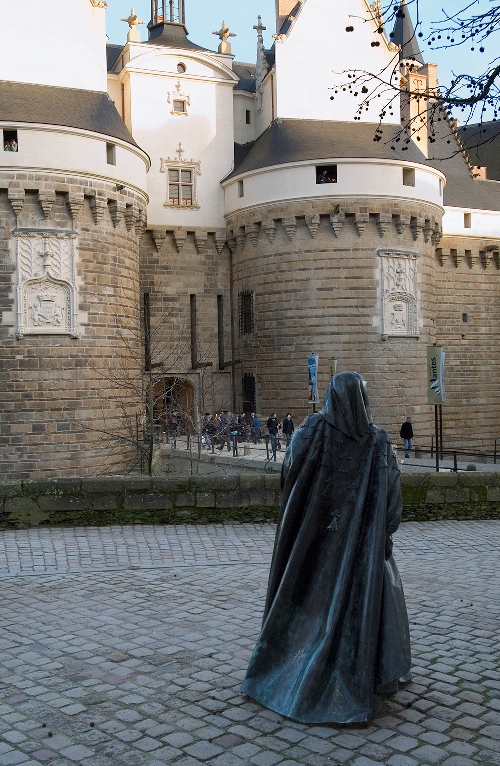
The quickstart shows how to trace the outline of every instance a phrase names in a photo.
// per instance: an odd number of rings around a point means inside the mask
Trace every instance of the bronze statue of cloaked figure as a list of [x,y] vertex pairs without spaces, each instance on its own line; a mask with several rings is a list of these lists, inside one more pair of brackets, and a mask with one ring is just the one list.
[[388,434],[372,423],[364,378],[355,372],[342,372],[331,379],[322,411],[308,417],[301,428],[295,432],[282,469],[283,498],[278,524],[261,633],[251,659],[241,690],[260,704],[298,722],[352,724],[369,722],[379,710],[376,694],[397,692],[399,682],[409,681],[411,660],[408,618],[401,581],[392,553],[392,536],[401,520],[402,504],[398,464]]

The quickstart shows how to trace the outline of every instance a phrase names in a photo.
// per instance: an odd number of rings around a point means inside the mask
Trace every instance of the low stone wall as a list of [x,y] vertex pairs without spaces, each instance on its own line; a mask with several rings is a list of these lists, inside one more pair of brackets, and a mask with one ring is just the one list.
[[[264,475],[170,477],[166,478],[130,477],[115,477],[0,482],[0,529],[13,529],[44,525],[67,526],[147,523],[180,524],[238,522],[267,522],[276,520],[280,502],[280,476],[275,474]],[[460,519],[500,519],[500,473],[482,473],[444,473],[402,474],[404,508],[403,521],[420,521]]]

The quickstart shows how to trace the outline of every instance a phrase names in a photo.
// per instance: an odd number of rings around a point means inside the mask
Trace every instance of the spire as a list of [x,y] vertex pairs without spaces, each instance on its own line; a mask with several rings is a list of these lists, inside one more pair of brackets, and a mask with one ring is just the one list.
[[417,39],[411,16],[406,4],[406,0],[401,0],[399,8],[396,14],[396,18],[393,30],[391,34],[391,41],[397,45],[401,46],[400,55],[400,60],[413,59],[421,64],[425,63],[417,41]]

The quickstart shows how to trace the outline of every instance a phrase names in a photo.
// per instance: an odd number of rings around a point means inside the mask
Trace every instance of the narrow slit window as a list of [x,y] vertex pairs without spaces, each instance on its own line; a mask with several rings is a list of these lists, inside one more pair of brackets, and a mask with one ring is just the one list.
[[464,228],[471,228],[472,221],[471,220],[471,213],[464,213]]
[[239,293],[238,297],[239,307],[239,324],[240,334],[251,334],[254,330],[254,300],[253,291],[247,290]]
[[17,130],[7,130],[3,129],[3,145],[4,151],[18,152],[18,141]]
[[114,144],[110,143],[106,143],[106,154],[107,164],[114,165],[116,165],[116,147]]
[[244,184],[243,180],[239,180],[238,183],[238,197],[240,198],[244,197]]
[[246,124],[249,125],[251,124],[251,111],[247,109],[246,112]]
[[415,168],[408,168],[404,167],[403,170],[403,185],[408,186],[415,187]]

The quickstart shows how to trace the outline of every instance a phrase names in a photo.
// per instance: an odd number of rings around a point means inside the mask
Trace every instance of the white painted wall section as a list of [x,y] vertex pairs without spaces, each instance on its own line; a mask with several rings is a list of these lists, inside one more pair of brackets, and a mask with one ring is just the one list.
[[[443,235],[467,236],[487,238],[496,237],[500,238],[500,212],[496,211],[479,210],[472,208],[460,208],[446,207],[443,219]],[[470,214],[471,227],[465,227],[465,214]]]
[[[397,53],[389,51],[383,36],[377,33],[377,26],[373,20],[364,0],[332,0],[325,2],[306,0],[293,27],[286,38],[275,40],[277,81],[276,116],[283,118],[317,119],[326,120],[351,121],[355,115],[359,99],[341,91],[331,101],[330,96],[334,94],[334,86],[347,81],[346,66],[374,73],[389,71],[397,64]],[[368,111],[364,110],[361,116],[362,121],[377,122],[383,99],[375,98]],[[397,124],[399,117],[399,97],[393,103],[393,118],[387,117],[385,121]],[[345,32],[348,26],[354,26],[354,32]],[[379,47],[372,47],[371,42],[380,42]]]
[[104,8],[94,7],[90,0],[52,0],[48,3],[37,0],[24,0],[18,5],[5,2],[5,11],[8,15],[8,32],[2,35],[1,68],[1,79],[12,81],[100,91],[106,92],[106,41]]
[[[17,126],[18,140],[18,153],[0,151],[0,170],[14,169],[19,170],[75,174],[114,181],[127,186],[141,193],[146,191],[147,183],[146,179],[149,162],[147,157],[140,149],[117,139],[74,129],[43,125],[29,126],[23,125]],[[108,164],[106,149],[107,142],[115,146],[116,165]],[[8,128],[16,127],[13,123],[9,123]]]
[[[233,121],[233,85],[238,80],[226,64],[210,54],[148,45],[147,49],[143,46],[130,46],[130,60],[120,75],[127,94],[126,102],[130,104],[130,125],[134,138],[150,157],[152,164],[148,177],[148,193],[151,200],[148,209],[148,224],[153,226],[206,227],[224,227],[224,194],[219,181],[230,172],[233,162],[234,128]],[[182,150],[180,158],[199,165],[200,175],[196,174],[196,205],[184,207],[168,205],[168,174],[161,170],[161,159],[179,161],[179,143]],[[173,98],[185,100],[187,114],[173,114]],[[186,72],[178,72],[177,67],[181,63],[185,66]]]
[[[350,197],[399,198],[431,203],[442,207],[442,196],[440,192],[440,182],[443,178],[442,174],[431,168],[391,161],[347,160],[337,160],[333,159],[318,161],[319,165],[337,164],[337,183],[316,184],[316,164],[312,162],[277,166],[240,175],[223,184],[226,202],[225,209],[226,215],[263,204],[290,200],[311,199],[319,199],[323,197],[338,197],[344,199]],[[403,166],[415,167],[415,186],[403,186]],[[239,196],[238,180],[243,180],[244,197]]]

